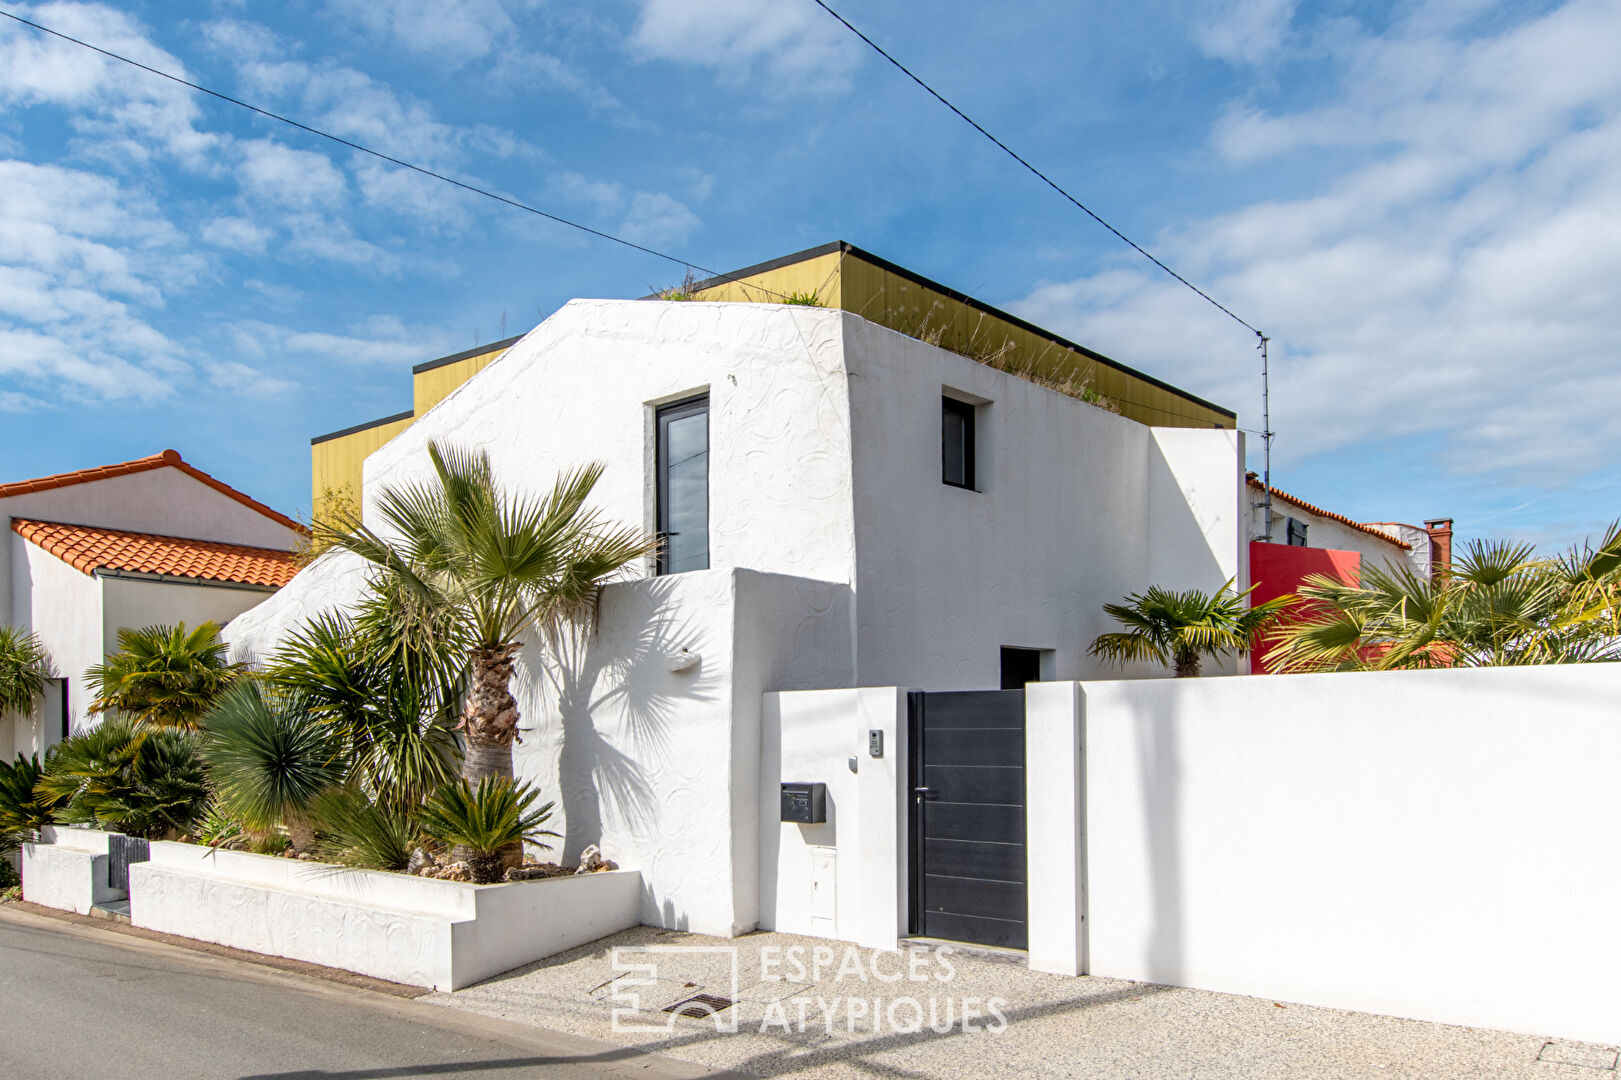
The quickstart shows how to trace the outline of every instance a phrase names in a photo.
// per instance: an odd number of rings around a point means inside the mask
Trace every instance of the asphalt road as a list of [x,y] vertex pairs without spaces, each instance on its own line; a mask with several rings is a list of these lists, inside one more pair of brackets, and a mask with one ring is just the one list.
[[7,914],[0,921],[0,1076],[10,1080],[190,1080],[383,1080],[412,1077],[574,1080],[600,1080],[613,1075],[673,1080],[702,1074],[702,1069],[566,1036],[462,1015],[449,1010],[175,948],[30,916]]

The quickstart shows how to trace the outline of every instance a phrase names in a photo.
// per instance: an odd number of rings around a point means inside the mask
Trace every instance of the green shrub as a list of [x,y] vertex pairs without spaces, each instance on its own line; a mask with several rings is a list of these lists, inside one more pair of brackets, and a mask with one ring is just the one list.
[[19,844],[37,839],[39,830],[53,821],[50,802],[41,798],[35,788],[44,771],[37,756],[20,757],[12,764],[0,763],[0,855],[16,848]]
[[311,814],[318,836],[314,852],[321,858],[356,868],[395,871],[407,869],[415,843],[416,831],[408,818],[388,811],[371,802],[363,793],[352,788],[341,788],[324,793],[313,804]]
[[203,718],[205,735],[201,753],[221,811],[249,830],[264,832],[285,827],[296,851],[308,851],[314,839],[307,815],[318,796],[342,782],[346,769],[337,740],[330,728],[309,716],[295,695],[267,695],[259,683],[248,681],[232,686]]
[[555,837],[559,834],[540,828],[549,820],[554,803],[533,806],[539,794],[527,785],[498,777],[485,777],[475,788],[463,780],[443,786],[429,798],[419,814],[423,831],[439,842],[463,849],[475,882],[488,883],[500,880],[503,869],[504,850],[528,841],[546,849],[550,846],[539,843],[539,837]]
[[43,689],[45,681],[51,675],[51,665],[42,643],[32,632],[6,625],[0,625],[0,715],[12,712],[25,713],[30,711]]
[[178,731],[138,727],[126,719],[110,720],[58,744],[48,756],[34,789],[40,801],[53,808],[55,819],[64,823],[105,828],[144,838],[159,839],[186,834],[204,812],[209,793],[194,736]]
[[782,302],[788,305],[820,307],[825,306],[819,295],[819,291],[814,291],[807,292],[793,291]]
[[201,717],[227,688],[243,676],[243,666],[229,663],[218,626],[210,621],[189,629],[183,624],[119,629],[118,637],[119,650],[85,672],[93,698],[91,712],[118,712],[144,725],[195,731]]

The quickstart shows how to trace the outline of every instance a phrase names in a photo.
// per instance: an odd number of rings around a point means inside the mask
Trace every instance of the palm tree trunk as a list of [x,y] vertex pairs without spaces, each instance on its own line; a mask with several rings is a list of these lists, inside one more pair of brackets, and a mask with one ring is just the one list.
[[[465,742],[462,776],[468,783],[475,786],[486,777],[514,778],[512,744],[518,740],[519,710],[510,689],[515,656],[522,643],[512,642],[493,649],[474,649],[471,656],[471,675],[468,695],[459,727],[464,734]],[[523,859],[522,843],[501,848],[502,866],[521,866]],[[468,862],[473,853],[459,846],[452,851],[452,859]]]
[[1199,654],[1191,650],[1184,650],[1180,649],[1176,652],[1174,664],[1176,677],[1200,677],[1202,664]]
[[307,852],[313,847],[315,838],[312,825],[308,817],[301,811],[287,810],[283,816],[283,822],[287,830],[292,849],[295,853],[302,854]]

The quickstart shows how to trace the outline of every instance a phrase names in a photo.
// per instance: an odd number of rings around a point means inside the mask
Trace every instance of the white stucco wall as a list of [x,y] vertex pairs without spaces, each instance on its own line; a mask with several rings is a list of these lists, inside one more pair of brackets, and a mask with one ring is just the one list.
[[[1048,678],[1072,678],[1113,671],[1085,654],[1094,636],[1111,628],[1100,607],[1156,583],[1216,589],[1227,577],[1243,575],[1239,497],[1243,442],[1235,431],[1157,430],[846,314],[845,340],[850,371],[857,565],[858,685],[908,685],[937,691],[999,687],[1001,645],[1053,650]],[[976,402],[976,487],[971,492],[941,483],[941,394]]]
[[229,646],[228,655],[233,662],[255,662],[265,659],[289,634],[322,613],[352,609],[366,594],[367,572],[365,561],[347,552],[329,551],[301,570],[289,584],[230,620],[222,636]]
[[652,455],[654,406],[707,392],[710,400],[710,569],[741,568],[844,582],[852,579],[849,430],[841,345],[841,311],[772,305],[575,299],[365,461],[365,500],[369,509],[383,485],[425,475],[428,440],[477,446],[488,452],[498,481],[539,492],[563,471],[597,459],[609,465],[593,499],[609,519],[653,530]]
[[[815,686],[850,678],[849,590],[843,585],[748,571],[714,570],[613,584],[603,590],[595,626],[550,643],[529,635],[512,686],[523,720],[515,769],[557,804],[549,827],[562,834],[552,855],[571,863],[587,845],[600,845],[606,857],[643,872],[642,918],[646,923],[726,936],[750,929],[758,922],[758,822],[761,695],[766,686]],[[326,597],[358,580],[359,566],[334,579],[317,564],[280,593],[226,627],[234,657],[265,656],[310,614],[327,606]],[[694,653],[699,660],[683,670],[670,670]]]
[[217,584],[192,584],[170,581],[158,581],[97,575],[102,584],[103,610],[103,649],[109,653],[117,650],[117,633],[122,629],[184,622],[189,628],[211,620],[222,627],[243,612],[258,605],[272,595],[268,590]]
[[[1621,926],[1613,916],[1621,867],[1609,854],[1621,829],[1621,806],[1612,795],[1621,752],[1614,703],[1621,698],[1621,665],[1081,683],[1075,698],[1084,745],[1085,947],[1090,973],[1614,1044],[1621,1039],[1621,994],[1612,975],[1621,960]],[[1064,695],[1033,696],[1029,730],[1057,748],[1065,738]],[[1044,854],[1032,847],[1032,897],[1037,895]],[[1062,797],[1031,792],[1031,820],[1039,807]],[[1062,784],[1063,779],[1032,770],[1031,785]],[[1047,911],[1045,926],[1062,928],[1062,919]]]
[[[13,625],[30,629],[40,637],[58,675],[67,678],[71,722],[75,730],[86,720],[90,697],[84,682],[84,670],[104,659],[103,580],[78,570],[12,532],[0,538],[10,550],[14,600]],[[55,743],[60,725],[58,707],[37,710],[35,727],[40,727],[46,744]]]
[[151,860],[130,867],[130,910],[132,925],[271,955],[288,957],[404,983],[453,990],[635,925],[641,897],[635,871],[595,873],[565,879],[481,886],[163,842],[151,844]]
[[[894,948],[906,931],[906,832],[907,718],[905,690],[891,687],[765,694],[760,773],[760,924],[764,929],[855,942],[874,948]],[[784,782],[827,783],[827,821],[818,825],[780,822],[780,785]],[[883,731],[883,756],[869,754],[869,732]]]

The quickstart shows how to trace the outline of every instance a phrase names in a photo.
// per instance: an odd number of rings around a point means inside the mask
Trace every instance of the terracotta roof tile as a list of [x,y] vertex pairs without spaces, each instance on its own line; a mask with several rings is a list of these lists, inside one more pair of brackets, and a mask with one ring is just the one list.
[[18,495],[64,487],[167,467],[174,467],[242,504],[295,531],[307,532],[306,527],[184,461],[176,450],[167,449],[158,454],[126,462],[0,485],[0,499]]
[[[1411,550],[1411,545],[1371,526],[1356,522],[1342,515],[1326,510],[1287,493],[1274,486],[1270,490],[1274,498],[1298,507],[1312,513],[1337,521],[1350,527],[1376,537],[1404,550]],[[1246,477],[1250,486],[1258,490],[1265,490],[1265,486],[1252,474]]]
[[100,570],[116,570],[280,588],[299,571],[290,552],[277,550],[87,526],[20,519],[12,519],[12,531],[88,575]]

